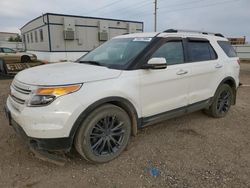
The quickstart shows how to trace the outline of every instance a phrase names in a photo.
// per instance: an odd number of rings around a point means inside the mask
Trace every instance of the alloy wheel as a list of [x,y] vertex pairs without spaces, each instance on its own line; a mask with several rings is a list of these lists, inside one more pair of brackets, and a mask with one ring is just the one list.
[[223,114],[227,112],[229,110],[231,102],[231,95],[229,91],[222,91],[220,95],[219,96],[217,104],[217,109],[219,113]]
[[116,152],[120,147],[123,141],[124,137],[125,130],[123,124],[124,126],[124,122],[120,121],[116,116],[106,116],[101,119],[94,125],[90,135],[90,140],[91,148],[94,154],[98,156],[109,155],[110,155]]

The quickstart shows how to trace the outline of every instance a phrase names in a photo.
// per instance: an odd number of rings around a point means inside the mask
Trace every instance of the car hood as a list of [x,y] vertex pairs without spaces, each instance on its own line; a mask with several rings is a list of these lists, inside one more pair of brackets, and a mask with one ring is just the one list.
[[110,69],[106,67],[86,64],[75,63],[69,62],[63,63],[56,63],[47,65],[43,65],[27,69],[18,73],[15,78],[17,80],[20,82],[31,85],[40,85],[44,86],[61,85],[80,83],[96,81],[100,80],[116,78],[120,75],[122,71],[114,69]]

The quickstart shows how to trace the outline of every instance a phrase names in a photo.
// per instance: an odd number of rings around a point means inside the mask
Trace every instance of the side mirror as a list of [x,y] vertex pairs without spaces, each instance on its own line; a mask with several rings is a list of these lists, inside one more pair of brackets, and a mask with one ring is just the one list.
[[143,65],[142,68],[145,69],[165,69],[167,67],[167,63],[165,58],[152,58],[146,63],[148,64]]

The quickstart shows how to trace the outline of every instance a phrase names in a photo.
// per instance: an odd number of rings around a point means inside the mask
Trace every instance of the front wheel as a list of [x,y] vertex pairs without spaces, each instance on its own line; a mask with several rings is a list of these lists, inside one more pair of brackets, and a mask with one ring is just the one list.
[[232,88],[228,85],[226,84],[224,84],[218,88],[214,97],[213,102],[209,108],[210,109],[205,110],[205,112],[213,117],[218,118],[224,117],[226,115],[230,108],[233,100],[233,92]]
[[75,147],[79,154],[89,161],[96,163],[104,163],[114,159],[125,149],[128,144],[131,133],[131,123],[130,119],[128,115],[124,110],[117,106],[109,104],[107,104],[98,108],[91,113],[84,121],[78,131],[76,135],[75,142]]
[[31,59],[29,56],[25,55],[21,57],[21,63],[28,63],[32,60]]

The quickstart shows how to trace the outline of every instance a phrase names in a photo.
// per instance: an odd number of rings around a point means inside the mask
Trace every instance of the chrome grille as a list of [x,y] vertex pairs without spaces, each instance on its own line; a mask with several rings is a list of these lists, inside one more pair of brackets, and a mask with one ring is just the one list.
[[12,84],[12,87],[17,91],[23,94],[26,94],[27,95],[31,93],[31,90],[24,89],[19,87],[16,85],[14,84],[16,83]]
[[20,82],[16,80],[13,80],[13,81],[10,88],[11,89],[10,96],[11,100],[12,98],[12,104],[18,109],[23,105],[24,105],[26,100],[29,98],[31,91],[32,91],[31,86],[28,85]]
[[20,104],[24,104],[25,102],[25,100],[23,100],[19,98],[18,98],[11,94],[12,95],[10,95],[12,99],[16,102]]

